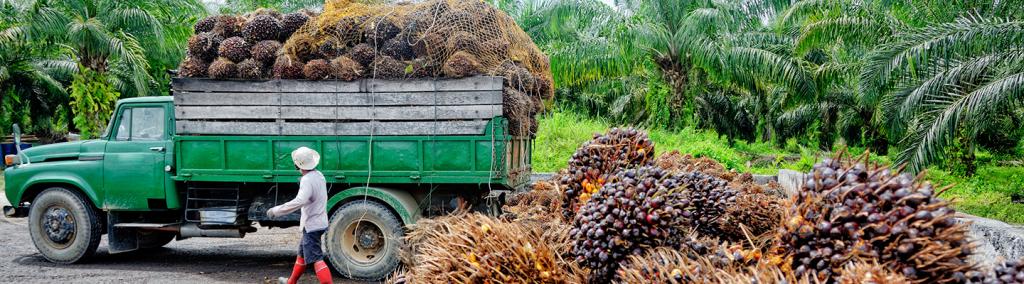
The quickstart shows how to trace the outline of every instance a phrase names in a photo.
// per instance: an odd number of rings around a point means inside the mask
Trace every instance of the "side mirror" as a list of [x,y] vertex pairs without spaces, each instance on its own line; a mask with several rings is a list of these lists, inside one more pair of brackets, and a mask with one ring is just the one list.
[[12,128],[13,132],[13,136],[15,147],[17,152],[18,160],[19,165],[23,162],[25,164],[29,164],[30,162],[26,154],[22,159],[21,139],[20,134],[21,136],[20,128],[17,124],[13,124]]

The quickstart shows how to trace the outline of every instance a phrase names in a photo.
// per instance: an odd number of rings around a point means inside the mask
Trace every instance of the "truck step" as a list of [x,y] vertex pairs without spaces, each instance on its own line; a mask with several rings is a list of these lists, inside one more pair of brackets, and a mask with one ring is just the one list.
[[153,229],[169,227],[177,225],[180,225],[180,223],[119,223],[114,225],[115,228],[132,228],[149,229]]

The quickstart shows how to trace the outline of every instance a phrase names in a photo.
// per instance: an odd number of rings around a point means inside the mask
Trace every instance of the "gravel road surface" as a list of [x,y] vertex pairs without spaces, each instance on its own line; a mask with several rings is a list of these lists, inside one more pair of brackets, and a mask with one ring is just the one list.
[[[110,255],[106,249],[106,236],[102,241],[95,256],[87,263],[71,265],[59,265],[47,262],[38,252],[31,242],[26,224],[28,218],[8,218],[0,216],[0,283],[248,283],[264,283],[290,273],[295,254],[299,232],[298,228],[278,229],[262,228],[242,239],[194,238],[172,242],[161,249]],[[308,270],[300,283],[319,283]],[[341,278],[335,274],[335,283],[360,283]],[[0,186],[0,206],[8,204]]]

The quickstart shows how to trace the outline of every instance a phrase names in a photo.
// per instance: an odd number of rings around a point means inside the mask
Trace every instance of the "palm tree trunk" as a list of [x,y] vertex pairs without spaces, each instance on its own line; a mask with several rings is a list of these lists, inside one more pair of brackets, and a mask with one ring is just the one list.
[[674,125],[685,121],[684,113],[686,105],[689,103],[685,93],[688,80],[688,65],[675,58],[661,57],[656,57],[655,61],[662,73],[663,77],[669,84],[672,89],[672,96],[669,101],[670,105],[670,120]]

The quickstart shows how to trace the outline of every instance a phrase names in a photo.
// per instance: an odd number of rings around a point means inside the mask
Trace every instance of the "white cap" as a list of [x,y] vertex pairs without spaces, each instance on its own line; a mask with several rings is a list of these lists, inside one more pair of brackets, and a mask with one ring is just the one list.
[[291,156],[294,163],[297,167],[303,170],[311,170],[315,169],[318,164],[320,159],[320,155],[316,151],[306,147],[299,147],[292,152]]

